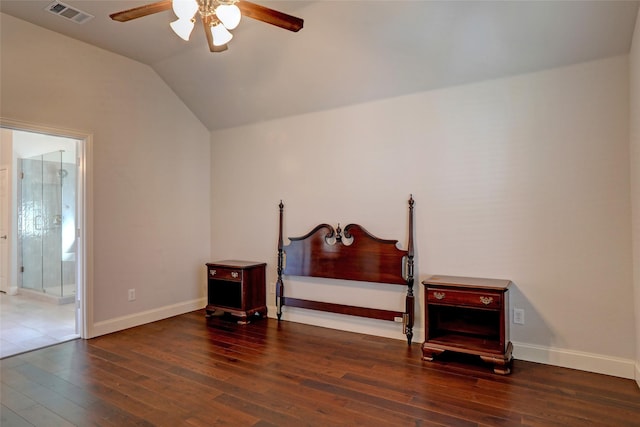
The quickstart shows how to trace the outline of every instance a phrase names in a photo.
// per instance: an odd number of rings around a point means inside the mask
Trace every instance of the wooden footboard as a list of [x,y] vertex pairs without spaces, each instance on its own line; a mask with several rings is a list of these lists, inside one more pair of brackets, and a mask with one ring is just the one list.
[[[283,218],[284,204],[280,202],[278,257],[276,292],[277,318],[281,319],[283,306],[288,306],[377,319],[402,322],[409,346],[413,335],[414,311],[414,301],[413,288],[414,282],[413,213],[414,200],[411,196],[409,200],[409,238],[407,250],[398,249],[397,245],[398,241],[381,239],[373,235],[358,224],[349,224],[342,230],[339,224],[335,229],[329,224],[320,224],[305,236],[289,238],[290,244],[284,247],[283,228]],[[283,275],[316,277],[401,285],[408,287],[403,311],[397,311],[285,297]]]

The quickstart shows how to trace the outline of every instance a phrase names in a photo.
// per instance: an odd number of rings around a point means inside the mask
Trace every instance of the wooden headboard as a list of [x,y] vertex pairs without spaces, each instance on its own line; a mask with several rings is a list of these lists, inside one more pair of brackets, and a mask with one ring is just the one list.
[[[278,257],[276,292],[277,318],[281,319],[283,306],[289,306],[392,321],[402,321],[409,346],[412,340],[414,315],[413,274],[414,263],[413,234],[413,209],[414,201],[411,196],[409,200],[409,234],[407,250],[398,249],[396,240],[386,240],[374,236],[358,224],[349,224],[342,230],[339,224],[336,229],[326,223],[318,225],[306,235],[299,237],[289,237],[290,245],[283,246],[283,216],[284,204],[280,202]],[[346,305],[327,302],[285,297],[283,275],[315,277],[401,285],[408,287],[403,311],[386,310],[369,307]]]

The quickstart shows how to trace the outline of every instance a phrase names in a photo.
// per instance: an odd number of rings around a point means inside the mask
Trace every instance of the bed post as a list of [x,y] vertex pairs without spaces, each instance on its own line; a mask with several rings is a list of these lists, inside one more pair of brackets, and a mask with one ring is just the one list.
[[414,296],[413,292],[414,278],[414,248],[413,237],[414,231],[413,227],[414,221],[414,213],[413,215],[414,200],[411,194],[408,202],[409,206],[409,234],[407,260],[407,284],[406,307],[407,320],[405,326],[408,345],[411,345],[413,334],[414,312]]
[[283,210],[284,206],[281,199],[279,206],[279,229],[278,250],[277,271],[276,294],[276,299],[277,317],[279,322],[281,320],[282,312],[282,305],[284,289],[283,284],[282,278],[283,266]]

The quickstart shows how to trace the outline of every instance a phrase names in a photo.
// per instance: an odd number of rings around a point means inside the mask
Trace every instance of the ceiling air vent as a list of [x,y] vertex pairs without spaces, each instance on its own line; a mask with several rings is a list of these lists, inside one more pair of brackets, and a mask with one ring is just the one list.
[[60,2],[53,2],[47,6],[46,10],[54,14],[77,23],[82,24],[94,18],[94,16],[85,12],[83,12],[70,6]]

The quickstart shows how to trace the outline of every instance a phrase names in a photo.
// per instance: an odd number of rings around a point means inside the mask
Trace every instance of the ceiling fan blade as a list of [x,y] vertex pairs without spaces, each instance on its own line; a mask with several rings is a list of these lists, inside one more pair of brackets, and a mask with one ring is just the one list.
[[296,32],[303,28],[303,19],[299,18],[244,0],[240,0],[235,4],[240,8],[242,15],[283,28],[290,31]]
[[215,46],[213,43],[213,37],[210,28],[210,24],[211,16],[203,17],[202,21],[209,48],[211,52],[222,52],[228,49],[228,45],[227,44],[219,46]]
[[110,15],[111,19],[116,21],[123,22],[153,14],[167,10],[172,8],[172,0],[162,0],[157,2],[141,6],[123,11],[114,13]]

